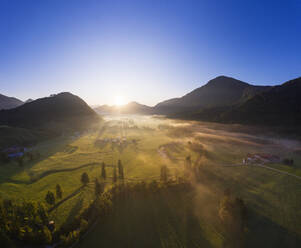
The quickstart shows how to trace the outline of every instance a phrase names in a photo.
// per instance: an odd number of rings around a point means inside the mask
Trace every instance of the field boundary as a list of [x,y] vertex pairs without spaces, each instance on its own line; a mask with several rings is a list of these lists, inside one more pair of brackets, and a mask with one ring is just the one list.
[[22,181],[11,179],[7,179],[7,182],[18,184],[24,184],[29,185],[38,181],[43,178],[52,174],[64,172],[74,171],[82,168],[91,166],[100,165],[100,162],[92,162],[94,163],[89,163],[81,165],[77,167],[70,168],[60,169],[49,170],[42,173],[40,175],[35,178],[32,177],[29,182]]
[[255,166],[265,168],[279,173],[290,176],[294,177],[300,180],[301,180],[301,177],[293,174],[291,173],[286,172],[278,169],[273,168],[268,166],[255,164]]
[[[268,169],[281,174],[286,175],[293,177],[294,177],[299,180],[301,180],[301,177],[291,173],[284,171],[278,169],[263,165],[255,164],[251,164],[253,165],[249,165],[249,167],[255,166],[263,168]],[[246,165],[241,164],[233,164],[231,165],[221,165],[224,167],[242,167]]]

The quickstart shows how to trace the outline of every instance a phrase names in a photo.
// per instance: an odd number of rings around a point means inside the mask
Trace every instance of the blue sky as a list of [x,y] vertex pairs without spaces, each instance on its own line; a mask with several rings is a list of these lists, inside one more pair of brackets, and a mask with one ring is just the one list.
[[69,91],[80,96],[90,104],[114,104],[116,98],[125,102],[134,100],[146,104],[152,105],[162,100],[183,95],[219,75],[227,75],[253,84],[270,85],[281,83],[301,75],[301,1],[194,1],[182,0],[142,1],[112,0],[108,1],[44,0],[0,0],[0,93],[22,99],[42,97],[63,91]]

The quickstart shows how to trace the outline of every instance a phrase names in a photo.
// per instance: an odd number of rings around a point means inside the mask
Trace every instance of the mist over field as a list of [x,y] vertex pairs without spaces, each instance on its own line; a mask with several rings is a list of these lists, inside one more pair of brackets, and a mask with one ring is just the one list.
[[[91,208],[96,190],[94,182],[99,181],[104,193],[97,201],[109,201],[112,206],[110,211],[99,210],[101,214],[87,230],[87,237],[79,243],[79,247],[95,247],[101,244],[107,246],[118,246],[125,242],[135,248],[148,244],[156,246],[188,247],[202,245],[206,247],[219,247],[228,242],[233,245],[232,235],[239,237],[237,245],[254,245],[261,248],[263,239],[270,239],[269,245],[278,247],[300,243],[296,235],[300,235],[301,231],[299,223],[301,215],[299,207],[301,175],[300,163],[301,157],[298,151],[301,146],[300,141],[279,137],[252,127],[168,119],[158,116],[126,115],[105,116],[98,124],[84,131],[42,142],[31,148],[32,154],[39,154],[39,159],[25,159],[25,166],[20,166],[15,160],[1,167],[0,190],[2,199],[11,199],[20,205],[25,200],[43,202],[48,191],[55,191],[55,185],[59,184],[63,191],[63,198],[58,198],[48,211],[49,220],[54,220],[56,230],[68,230],[74,223],[73,215],[90,220],[87,210]],[[234,218],[245,218],[242,230],[235,227],[227,229],[223,213],[231,214],[225,205],[225,199],[242,199],[247,212],[247,217],[238,216]],[[280,156],[279,162],[269,162],[243,163],[249,154],[267,154]],[[81,178],[83,173],[87,173],[90,181],[82,186]],[[282,162],[284,158],[294,158],[294,165],[287,165]],[[265,229],[264,235],[259,232],[258,225]],[[122,178],[119,173],[119,163],[122,163]],[[281,238],[281,242],[272,238],[275,234]],[[66,244],[70,242],[71,237],[66,236]],[[152,218],[147,222],[141,222],[145,218]],[[137,228],[134,233],[129,231],[133,228]],[[105,167],[106,177],[102,176]]]

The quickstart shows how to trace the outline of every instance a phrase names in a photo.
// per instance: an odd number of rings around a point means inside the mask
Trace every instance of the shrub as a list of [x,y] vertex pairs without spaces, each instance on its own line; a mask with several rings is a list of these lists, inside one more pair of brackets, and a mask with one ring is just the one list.
[[79,240],[79,231],[73,231],[69,232],[67,236],[63,235],[62,234],[60,238],[62,242],[63,247],[64,246],[67,247],[74,243],[75,242]]
[[88,184],[90,180],[88,175],[85,171],[81,176],[81,183],[82,181],[83,185],[87,185]]
[[45,198],[46,202],[50,205],[54,205],[55,203],[55,198],[54,194],[50,191],[48,191]]
[[105,164],[103,161],[102,165],[101,176],[105,181],[106,177],[106,172],[105,168]]
[[162,182],[166,183],[168,181],[169,173],[167,166],[166,167],[165,165],[161,167],[160,174],[160,178]]
[[58,183],[56,186],[56,197],[59,199],[61,199],[63,194],[61,187]]
[[88,228],[88,223],[89,225],[88,221],[87,221],[83,218],[81,218],[80,223],[80,233],[83,234]]

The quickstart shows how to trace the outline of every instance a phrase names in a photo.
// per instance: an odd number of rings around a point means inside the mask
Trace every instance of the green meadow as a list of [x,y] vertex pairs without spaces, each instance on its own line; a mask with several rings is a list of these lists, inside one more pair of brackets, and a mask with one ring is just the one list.
[[[255,129],[246,134],[245,127],[238,127],[227,125],[172,120],[156,117],[132,116],[111,116],[105,118],[98,128],[81,133],[60,137],[39,143],[32,150],[41,154],[40,158],[31,162],[26,160],[22,168],[14,161],[0,166],[0,196],[4,199],[45,201],[47,191],[55,191],[56,184],[60,184],[63,191],[63,198],[56,201],[55,207],[50,213],[58,228],[62,225],[72,221],[74,217],[82,213],[94,199],[94,178],[101,180],[101,164],[105,162],[107,175],[106,189],[112,184],[113,169],[120,158],[124,168],[125,182],[132,182],[160,180],[160,168],[165,164],[169,169],[169,177],[174,178],[183,175],[185,159],[190,155],[192,164],[201,165],[201,176],[199,182],[193,182],[195,189],[193,193],[182,192],[178,194],[164,192],[154,196],[138,195],[117,207],[111,217],[96,225],[79,243],[77,247],[171,247],[221,247],[224,235],[219,222],[218,209],[224,191],[228,190],[245,201],[248,211],[248,220],[246,239],[247,247],[301,247],[301,180],[290,176],[252,165],[242,165],[242,160],[249,153],[267,153],[294,159],[294,165],[269,164],[270,167],[301,176],[301,146],[299,142],[261,133],[257,134]],[[82,187],[81,176],[85,171],[89,176],[90,182],[86,187]],[[196,240],[192,244],[189,240]]]

